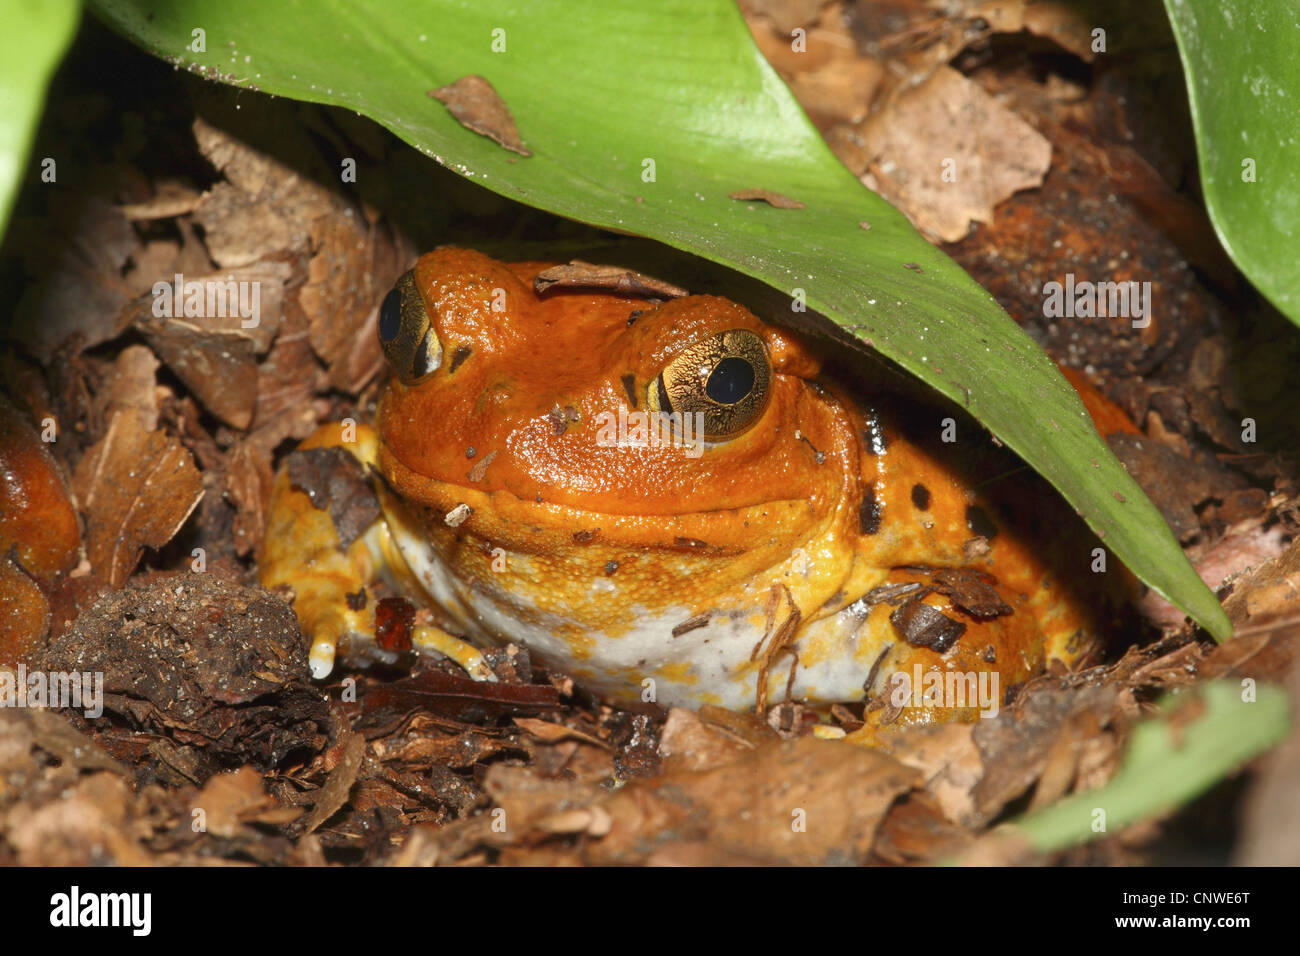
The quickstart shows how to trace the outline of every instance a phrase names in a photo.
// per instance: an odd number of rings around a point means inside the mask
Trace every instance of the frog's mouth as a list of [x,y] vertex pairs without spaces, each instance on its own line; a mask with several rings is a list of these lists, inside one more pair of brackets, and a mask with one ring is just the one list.
[[838,496],[838,482],[811,498],[783,498],[720,509],[675,513],[622,514],[577,507],[569,503],[521,498],[506,490],[486,491],[462,484],[446,482],[417,473],[381,448],[377,471],[391,493],[385,496],[385,511],[399,511],[406,527],[420,526],[429,537],[450,532],[532,553],[553,553],[578,546],[600,544],[610,547],[660,551],[711,558],[730,557],[780,546],[794,546],[826,521]]

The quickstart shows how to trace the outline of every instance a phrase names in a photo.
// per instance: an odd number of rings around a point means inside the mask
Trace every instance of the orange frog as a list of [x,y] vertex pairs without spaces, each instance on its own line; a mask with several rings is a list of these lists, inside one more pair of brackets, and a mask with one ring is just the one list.
[[468,249],[442,248],[423,256],[381,305],[378,334],[394,376],[379,404],[375,427],[328,424],[304,444],[305,449],[345,448],[371,475],[380,508],[346,535],[286,467],[278,476],[259,566],[264,585],[291,585],[318,679],[330,674],[337,654],[360,660],[375,654],[375,602],[367,589],[378,576],[432,612],[434,623],[414,628],[416,648],[446,654],[482,680],[493,677],[477,647],[515,641],[594,691],[624,703],[754,708],[792,696],[815,705],[867,700],[866,723],[975,719],[1054,659],[1070,664],[1095,645],[1106,623],[1102,578],[1089,569],[1094,540],[1045,486],[967,423],[960,432],[948,413],[868,391],[869,383],[841,374],[817,347],[722,297],[693,295],[661,302],[604,292],[534,293],[533,279],[546,263],[503,263]]

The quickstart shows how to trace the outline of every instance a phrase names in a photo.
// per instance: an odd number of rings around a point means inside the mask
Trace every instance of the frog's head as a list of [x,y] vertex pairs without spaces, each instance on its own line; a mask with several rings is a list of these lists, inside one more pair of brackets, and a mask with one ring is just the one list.
[[850,420],[838,402],[813,382],[819,363],[799,342],[727,299],[696,295],[659,303],[607,293],[533,293],[532,279],[543,263],[502,264],[477,252],[445,247],[424,256],[384,299],[378,333],[394,375],[380,408],[381,469],[400,496],[444,511],[467,502],[477,516],[506,507],[526,523],[596,531],[612,543],[639,518],[747,513],[764,505],[777,509],[767,520],[723,528],[727,550],[747,550],[746,539],[769,537],[781,512],[800,512],[812,524],[833,504],[857,464]]
[[849,572],[862,504],[853,412],[814,381],[819,363],[803,345],[735,303],[713,296],[689,296],[660,303],[608,293],[535,294],[531,282],[545,263],[504,264],[468,250],[444,248],[423,256],[382,304],[378,333],[394,375],[380,402],[378,468],[392,493],[384,496],[389,526],[409,569],[462,633],[521,640],[589,685],[629,700],[649,672],[659,681],[664,700],[698,698],[735,705],[753,692],[756,664],[743,662],[772,625],[774,589],[784,585],[785,605],[821,607]]

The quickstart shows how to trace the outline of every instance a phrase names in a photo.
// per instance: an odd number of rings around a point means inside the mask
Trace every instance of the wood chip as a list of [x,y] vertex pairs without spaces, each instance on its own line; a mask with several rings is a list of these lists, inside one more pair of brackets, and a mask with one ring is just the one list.
[[890,622],[910,645],[928,648],[938,653],[946,652],[966,630],[966,624],[950,618],[934,607],[914,598],[897,608],[890,616]]
[[992,575],[974,569],[964,568],[950,568],[937,571],[932,576],[934,590],[946,595],[961,609],[975,618],[982,620],[1013,613],[1013,608],[1003,600],[994,587],[996,580]]

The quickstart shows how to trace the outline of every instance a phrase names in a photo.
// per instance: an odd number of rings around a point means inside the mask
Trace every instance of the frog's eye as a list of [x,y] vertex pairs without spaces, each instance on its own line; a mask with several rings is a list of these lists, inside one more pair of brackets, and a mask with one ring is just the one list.
[[407,271],[383,300],[379,314],[378,337],[386,359],[400,380],[407,385],[417,384],[439,368],[442,360],[442,348],[429,319],[428,312],[416,286],[413,271]]
[[681,414],[703,414],[703,437],[710,441],[720,441],[735,437],[749,428],[765,411],[770,392],[771,370],[766,348],[761,338],[749,330],[734,329],[722,332],[686,348],[673,359],[649,387],[648,400],[651,410]]

